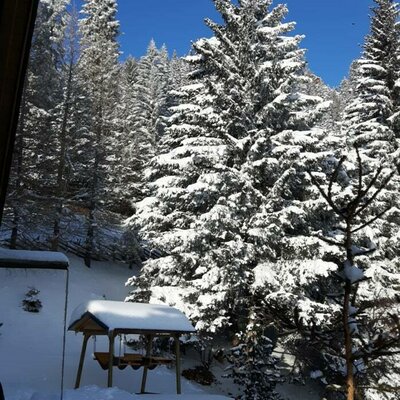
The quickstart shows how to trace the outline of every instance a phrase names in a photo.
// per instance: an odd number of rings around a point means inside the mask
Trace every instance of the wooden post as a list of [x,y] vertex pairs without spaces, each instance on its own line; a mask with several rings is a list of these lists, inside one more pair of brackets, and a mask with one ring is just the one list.
[[174,336],[175,341],[175,345],[176,365],[176,386],[177,394],[181,394],[181,369],[180,350],[180,336],[179,334]]
[[114,351],[114,342],[115,338],[114,331],[110,331],[109,334],[109,356],[108,375],[108,387],[112,387],[113,379],[113,371]]
[[91,334],[85,333],[84,336],[81,352],[79,364],[77,374],[75,385],[75,389],[79,388],[80,384],[83,367],[85,356],[87,345],[88,340],[91,336]]
[[[150,360],[152,350],[152,346],[153,336],[149,335],[145,338],[147,338],[146,350],[146,354],[147,362],[151,361]],[[148,365],[145,364],[144,367],[143,372],[141,385],[141,389],[140,393],[143,394],[145,393],[145,389],[147,377],[148,369]]]

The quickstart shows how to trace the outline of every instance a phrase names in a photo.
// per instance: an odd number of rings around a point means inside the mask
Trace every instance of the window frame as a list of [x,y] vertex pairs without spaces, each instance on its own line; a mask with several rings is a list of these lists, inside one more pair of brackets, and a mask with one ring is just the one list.
[[0,116],[0,226],[2,218],[11,165],[20,106],[29,57],[29,53],[30,49],[39,0],[3,0],[0,6]]

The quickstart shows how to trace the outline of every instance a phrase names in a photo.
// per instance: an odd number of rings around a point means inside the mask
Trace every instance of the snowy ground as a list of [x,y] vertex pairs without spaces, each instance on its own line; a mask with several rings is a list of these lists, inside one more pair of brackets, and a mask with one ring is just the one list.
[[[0,269],[0,322],[4,323],[0,330],[0,380],[3,384],[6,400],[57,400],[61,382],[61,371],[65,278],[65,271],[37,270],[19,270]],[[92,358],[93,342],[89,343],[80,390],[73,390],[82,340],[82,336],[68,331],[66,338],[66,350],[64,384],[66,390],[64,398],[70,400],[129,400],[137,397],[131,394],[139,391],[141,370],[134,371],[130,367],[122,371],[115,369],[114,388],[106,389],[107,374]],[[130,270],[124,265],[107,262],[95,262],[91,269],[86,268],[80,258],[69,256],[71,262],[68,311],[68,318],[75,307],[82,302],[92,299],[124,300],[129,290],[123,286],[127,278],[138,271]],[[161,367],[149,372],[147,391],[156,393],[171,394],[161,399],[174,399],[175,379],[174,371],[165,367]],[[39,298],[44,306],[39,313],[28,313],[22,309],[21,303],[30,286],[40,290]],[[196,399],[203,392],[201,388],[183,379],[182,384],[182,391],[190,397],[180,396],[181,400]],[[106,343],[98,339],[96,345],[98,351],[107,349]],[[216,400],[221,397],[208,395],[205,399]],[[158,398],[147,394],[146,399],[150,400]]]
[[[59,400],[62,372],[61,367],[66,272],[62,271],[40,270],[9,270],[0,268],[0,323],[4,323],[0,328],[0,380],[4,387],[6,400]],[[89,342],[81,383],[81,389],[73,390],[83,336],[67,331],[64,382],[64,400],[129,400],[138,398],[141,370],[135,371],[130,368],[121,371],[116,368],[114,372],[114,388],[106,389],[107,371],[102,370],[92,356],[94,349],[93,338]],[[69,286],[67,323],[74,308],[81,303],[94,299],[124,300],[130,289],[123,286],[126,280],[138,271],[131,270],[125,265],[108,262],[94,262],[91,269],[86,268],[81,259],[69,254],[71,264]],[[204,387],[182,379],[182,391],[185,395],[179,396],[179,400],[220,400],[228,398],[218,395],[228,395],[234,391],[228,380],[220,377],[225,373],[224,366],[215,364],[212,371],[220,382],[210,387]],[[175,370],[165,367],[160,367],[148,373],[147,391],[151,393],[163,393],[162,397],[155,395],[145,395],[146,400],[175,400]],[[317,392],[308,385],[304,387],[286,384],[278,389],[288,399],[316,400],[320,398]],[[30,286],[40,290],[39,298],[44,306],[39,313],[28,313],[22,309],[21,303]],[[184,358],[184,369],[199,364],[196,354],[187,354]],[[97,338],[96,351],[106,351],[109,347],[103,338]]]

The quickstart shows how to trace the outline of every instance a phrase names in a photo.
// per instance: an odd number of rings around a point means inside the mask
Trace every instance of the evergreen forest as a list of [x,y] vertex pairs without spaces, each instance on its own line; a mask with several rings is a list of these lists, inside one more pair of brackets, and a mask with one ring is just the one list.
[[[117,19],[117,0],[84,0],[80,11],[67,0],[40,0],[20,114],[4,220],[0,232],[1,245],[11,248],[62,251],[77,254],[90,269],[94,260],[118,260],[141,269],[126,282],[131,291],[126,301],[164,303],[178,308],[189,317],[199,334],[194,345],[213,356],[222,353],[231,366],[227,373],[240,388],[240,400],[280,399],[275,387],[284,379],[301,384],[311,376],[324,390],[325,400],[397,400],[400,390],[400,6],[392,0],[375,0],[360,57],[352,62],[348,75],[336,89],[328,86],[308,68],[301,35],[296,35],[286,6],[270,0],[212,0],[222,22],[205,19],[211,36],[194,41],[188,55],[181,57],[151,39],[146,54],[137,59],[130,56],[121,62],[119,42],[120,25]],[[294,356],[291,372],[283,374],[275,354],[280,348]]]

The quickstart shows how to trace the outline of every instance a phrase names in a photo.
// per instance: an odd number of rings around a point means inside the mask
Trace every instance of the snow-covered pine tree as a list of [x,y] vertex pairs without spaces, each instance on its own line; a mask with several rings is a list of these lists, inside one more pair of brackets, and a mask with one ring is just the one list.
[[320,97],[310,93],[313,77],[306,69],[303,50],[299,49],[299,44],[302,37],[288,35],[294,28],[294,23],[282,23],[288,11],[285,5],[277,5],[256,27],[259,40],[258,54],[265,54],[260,71],[264,91],[266,95],[265,104],[258,115],[261,123],[252,136],[243,169],[265,198],[249,225],[249,234],[256,245],[259,260],[268,260],[274,262],[283,257],[289,260],[315,258],[318,239],[310,239],[309,225],[323,225],[324,206],[306,174],[307,169],[319,168],[318,160],[325,160],[330,154],[334,160],[334,150],[341,141],[334,135],[328,135],[320,128],[315,128],[315,123],[330,104]]
[[117,170],[113,176],[115,183],[116,202],[123,215],[132,214],[132,208],[131,204],[145,197],[145,188],[146,178],[143,172],[151,158],[159,152],[158,147],[160,139],[164,133],[166,122],[170,114],[169,108],[176,104],[174,92],[183,82],[188,72],[187,64],[174,53],[173,57],[169,61],[167,48],[163,45],[160,50],[156,48],[154,41],[150,41],[146,55],[137,61],[130,57],[125,62],[121,70],[119,112],[121,131],[115,145],[121,150],[115,153],[119,160],[116,164]]
[[[303,36],[290,36],[291,31],[295,28],[295,22],[283,22],[288,12],[287,6],[280,4],[275,7],[264,17],[258,16],[259,20],[253,20],[253,33],[257,38],[256,44],[253,49],[259,60],[255,75],[259,81],[262,89],[261,102],[256,106],[257,112],[257,126],[250,139],[249,149],[246,154],[246,162],[245,169],[255,185],[264,194],[270,193],[276,179],[281,175],[303,147],[308,143],[317,141],[311,134],[311,128],[319,117],[327,104],[324,104],[321,97],[306,94],[306,86],[311,84],[311,77],[306,75],[307,71],[304,56],[305,50],[298,48]],[[272,2],[258,1],[250,1],[246,3],[249,10],[253,8],[261,10],[266,7],[270,7]],[[277,159],[282,166],[280,171],[276,171]],[[282,150],[289,142],[289,146]]]
[[81,120],[80,133],[80,142],[82,149],[78,150],[81,157],[80,179],[85,183],[85,192],[80,196],[85,198],[88,210],[87,223],[85,264],[89,267],[95,246],[95,232],[98,225],[96,218],[96,213],[106,202],[107,186],[106,171],[110,169],[109,165],[111,153],[110,146],[113,142],[115,134],[114,117],[116,107],[118,66],[119,46],[117,40],[119,32],[119,23],[116,19],[117,7],[116,0],[85,0],[82,11],[85,17],[80,20],[81,52],[78,62],[78,71],[80,83],[86,100],[86,114]]
[[[398,151],[399,147],[398,124],[396,113],[398,105],[398,80],[400,64],[399,52],[400,48],[399,18],[400,12],[399,4],[391,0],[376,0],[371,19],[370,33],[365,39],[363,56],[356,62],[354,100],[345,111],[343,127],[349,130],[350,138],[359,145],[359,151],[363,159],[365,158],[363,174],[370,174],[370,180],[374,186],[378,185],[373,179],[374,171],[382,168],[388,159],[391,163],[393,168],[399,169]],[[380,192],[380,201],[375,202],[374,206],[370,208],[371,215],[380,215],[388,204],[392,207],[374,221],[364,233],[364,242],[374,244],[377,249],[368,259],[360,260],[367,275],[371,278],[362,293],[363,298],[377,303],[387,301],[384,299],[392,297],[396,287],[395,280],[388,278],[397,272],[399,263],[400,207],[398,199],[399,176],[395,175],[385,188]]]
[[[263,66],[265,90],[270,96],[259,116],[266,118],[250,137],[243,170],[263,196],[262,204],[247,224],[250,243],[255,243],[257,265],[252,271],[254,281],[251,290],[264,315],[265,323],[271,323],[292,341],[294,336],[289,334],[302,329],[314,329],[320,325],[328,324],[333,308],[324,301],[331,290],[330,272],[337,269],[338,249],[328,244],[320,237],[333,220],[320,194],[312,184],[306,171],[311,170],[323,178],[338,161],[338,154],[343,145],[335,122],[317,122],[322,113],[331,111],[332,101],[324,102],[313,83],[316,78],[305,69],[304,52],[299,49],[300,38],[288,35],[295,25],[281,23],[287,12],[286,6],[277,6],[273,13],[258,26],[267,57]],[[328,133],[324,130],[328,125],[332,130]],[[311,356],[304,353],[305,358]]]
[[128,282],[136,287],[130,299],[150,300],[156,298],[183,308],[192,319],[197,321],[197,329],[212,331],[227,327],[238,310],[245,292],[252,249],[242,238],[242,227],[248,211],[246,206],[253,203],[251,190],[238,171],[229,166],[230,154],[226,141],[218,137],[218,128],[215,123],[218,119],[211,107],[212,96],[203,94],[205,89],[203,83],[194,83],[181,90],[181,104],[174,108],[171,125],[162,141],[163,149],[170,146],[171,150],[154,158],[147,172],[151,194],[139,203],[130,224],[141,230],[141,235],[164,253],[164,257],[146,262],[139,277],[134,277]]
[[140,198],[141,193],[137,192],[138,171],[134,159],[131,154],[131,146],[135,139],[135,135],[133,110],[135,106],[135,86],[137,82],[137,73],[138,61],[132,57],[130,55],[121,66],[119,73],[119,94],[118,103],[116,109],[116,119],[119,125],[113,144],[112,165],[110,180],[113,186],[113,204],[112,209],[121,214],[127,216],[131,215],[133,211],[132,205],[133,199]]
[[[390,167],[399,169],[398,151],[399,147],[398,102],[398,73],[400,64],[399,51],[399,15],[400,11],[398,3],[390,0],[376,0],[371,20],[370,34],[366,37],[363,56],[357,63],[355,99],[345,111],[344,129],[349,129],[351,139],[358,144],[363,164],[363,174],[369,176],[372,187],[379,188],[379,181],[374,180],[374,170],[382,170],[388,160],[392,162]],[[370,256],[359,258],[359,264],[369,279],[358,290],[359,301],[376,306],[375,310],[371,307],[366,314],[370,320],[376,315],[384,315],[393,305],[393,301],[398,295],[398,270],[400,263],[399,255],[400,219],[400,205],[398,200],[399,176],[395,175],[380,193],[379,199],[369,208],[369,219],[378,215],[368,227],[360,232],[361,242],[376,249]],[[368,367],[369,380],[374,374],[374,382],[381,398],[390,398],[395,397],[384,389],[399,378],[399,371],[394,372],[394,367],[398,362],[397,358],[390,357],[371,363]],[[370,338],[380,334],[384,329],[379,322],[370,325]],[[374,398],[373,389],[371,393],[365,394],[365,398]]]
[[249,218],[255,213],[262,197],[253,187],[241,169],[255,130],[263,127],[266,92],[261,76],[268,51],[262,52],[262,44],[266,36],[257,34],[261,21],[275,21],[277,10],[269,11],[270,1],[243,1],[236,5],[229,1],[218,1],[214,2],[224,21],[224,26],[206,21],[216,36],[210,39],[201,39],[193,45],[194,53],[187,59],[192,65],[192,84],[181,89],[181,101],[174,111],[165,141],[171,150],[154,159],[149,171],[152,195],[139,204],[132,222],[141,229],[145,237],[168,254],[164,258],[149,261],[144,268],[141,277],[130,282],[138,287],[133,295],[166,297],[165,301],[180,303],[179,295],[174,295],[174,288],[186,293],[185,300],[188,313],[198,324],[199,329],[213,331],[231,324],[242,325],[246,318],[246,297],[251,279],[251,271],[254,264],[254,247],[248,242],[246,228]]
[[151,40],[148,46],[146,54],[138,61],[136,83],[134,87],[136,103],[133,112],[133,116],[135,123],[135,132],[137,136],[142,137],[148,142],[150,146],[154,147],[159,139],[162,133],[160,125],[160,116],[164,108],[166,96],[166,91],[168,64],[168,53],[165,46],[158,50],[154,41],[155,40]]
[[[250,46],[260,58],[258,72],[264,95],[253,129],[249,136],[245,161],[241,169],[261,194],[263,200],[246,225],[249,238],[256,252],[255,265],[252,274],[256,280],[253,286],[255,297],[261,291],[260,299],[269,299],[270,304],[265,303],[265,313],[274,323],[280,316],[275,307],[276,303],[290,313],[298,300],[303,299],[305,308],[315,300],[315,289],[335,265],[329,262],[333,252],[313,234],[323,228],[329,215],[319,193],[312,185],[306,172],[309,168],[325,175],[330,163],[335,163],[335,154],[340,141],[335,135],[328,135],[321,129],[316,128],[315,124],[321,114],[330,105],[319,96],[309,93],[313,77],[305,69],[304,50],[298,49],[301,37],[289,35],[295,24],[282,22],[288,11],[286,6],[278,5],[267,14],[253,21],[257,46]],[[256,2],[248,1],[248,11],[257,5],[256,10],[262,9],[261,4],[270,6],[271,2]],[[285,286],[289,291],[286,297],[281,291],[285,278],[295,275]],[[263,276],[274,277],[272,282],[264,281]],[[316,260],[325,260],[320,269]],[[331,155],[330,162],[319,163]]]
[[322,113],[322,117],[316,121],[316,126],[326,132],[330,132],[331,136],[334,132],[337,137],[340,133],[339,132],[341,119],[342,103],[339,93],[336,89],[330,87],[319,77],[314,74],[310,71],[306,71],[306,75],[309,79],[303,84],[304,88],[301,90],[304,94],[319,97],[329,104],[326,110]]
[[146,53],[138,62],[136,68],[136,77],[132,89],[133,90],[132,107],[129,111],[130,113],[130,130],[127,134],[131,139],[126,151],[124,163],[130,166],[132,173],[132,178],[130,185],[132,188],[131,197],[131,201],[137,201],[143,197],[145,188],[146,179],[144,175],[144,170],[150,160],[157,152],[157,146],[160,138],[163,134],[164,128],[164,123],[163,119],[167,114],[167,101],[169,62],[167,48],[164,45],[161,49],[157,49],[155,42],[151,39]]
[[[181,104],[174,108],[168,133],[163,142],[164,147],[172,149],[153,160],[149,173],[152,195],[139,204],[132,222],[150,240],[168,255],[160,259],[147,262],[140,277],[129,282],[137,287],[133,297],[142,295],[148,300],[151,296],[161,298],[168,302],[179,302],[179,296],[173,294],[173,288],[188,293],[185,299],[187,313],[198,322],[198,328],[212,331],[232,323],[243,326],[246,315],[246,300],[252,278],[252,270],[256,263],[255,254],[266,251],[264,241],[277,233],[272,230],[267,238],[248,228],[257,224],[254,219],[264,197],[279,185],[278,177],[292,165],[294,159],[300,159],[300,149],[320,148],[321,131],[316,135],[310,134],[310,128],[323,107],[321,98],[302,94],[298,88],[305,81],[303,51],[298,49],[300,38],[287,35],[295,25],[281,22],[288,10],[280,5],[270,10],[271,0],[242,0],[237,5],[228,0],[216,0],[215,5],[224,20],[222,25],[207,21],[215,36],[210,39],[202,39],[193,44],[194,53],[186,59],[192,64],[192,84],[181,89]],[[291,178],[296,185],[296,170],[291,168]],[[281,204],[286,205],[284,197]]]
[[397,20],[395,27],[396,29],[394,33],[396,43],[392,50],[396,53],[392,56],[393,68],[393,76],[392,78],[394,82],[391,98],[393,102],[393,108],[391,117],[389,118],[390,124],[395,136],[397,144],[397,148],[400,148],[400,27],[399,23],[400,7],[397,2],[397,8],[394,10],[396,14]]
[[240,388],[241,392],[238,399],[249,400],[276,400],[281,398],[274,390],[277,383],[282,381],[281,375],[277,365],[279,361],[272,354],[274,345],[271,339],[265,335],[265,329],[264,322],[251,313],[250,319],[245,333],[241,333],[237,334],[234,340],[235,346],[230,349],[231,354],[227,357],[231,363],[230,372],[227,377],[232,377],[234,381]]
[[57,176],[54,194],[56,200],[53,227],[53,237],[51,241],[51,249],[56,252],[59,246],[63,228],[62,225],[62,216],[65,204],[69,196],[69,184],[71,177],[71,152],[75,142],[74,115],[78,112],[77,107],[79,103],[76,85],[76,67],[79,54],[78,35],[78,12],[74,4],[73,4],[69,11],[66,20],[66,28],[63,46],[64,48],[63,57],[60,63],[60,79],[63,95],[63,99],[59,104],[57,108],[57,117],[54,124],[58,139],[59,144],[58,153],[55,157],[55,163],[57,172]]
[[399,6],[392,0],[375,0],[375,6],[372,10],[371,26],[370,33],[366,38],[362,57],[355,62],[356,74],[356,98],[345,108],[343,127],[344,131],[348,136],[349,141],[359,147],[360,151],[376,159],[383,158],[395,151],[398,146],[393,130],[398,124],[397,119],[392,117],[395,112],[396,94],[396,77],[398,73],[400,61],[398,57],[399,51],[399,30],[398,26]]
[[174,50],[169,64],[168,81],[168,85],[166,107],[168,111],[171,107],[176,106],[179,102],[177,96],[175,95],[175,91],[178,90],[184,86],[189,83],[189,74],[190,70],[189,65],[184,58],[180,58]]
[[358,73],[359,72],[357,66],[357,60],[355,60],[351,63],[348,74],[341,82],[338,88],[339,97],[340,101],[340,114],[341,116],[340,121],[343,122],[344,117],[344,113],[347,106],[354,101],[357,94],[357,82],[359,78]]
[[[341,249],[343,253],[333,282],[335,286],[330,295],[332,311],[329,325],[321,325],[310,331],[310,343],[308,347],[319,351],[324,361],[324,373],[320,372],[320,377],[331,383],[336,384],[338,392],[343,392],[348,400],[377,398],[394,399],[399,388],[397,383],[399,378],[398,355],[400,347],[400,325],[398,315],[400,307],[398,299],[400,276],[393,266],[393,261],[386,259],[372,267],[368,260],[377,250],[378,244],[372,241],[368,231],[375,221],[393,209],[391,200],[385,192],[385,188],[393,178],[396,171],[381,165],[371,176],[368,167],[364,169],[364,164],[368,163],[368,157],[362,157],[357,149],[355,167],[343,157],[334,170],[330,178],[328,188],[323,190],[320,180],[310,173],[312,180],[337,219],[336,228],[341,233],[325,240]],[[346,175],[349,179],[346,190],[340,190],[342,184],[340,174]],[[334,186],[339,186],[339,190],[331,191]],[[332,306],[336,302],[336,310]],[[329,305],[328,297],[325,304]]]

